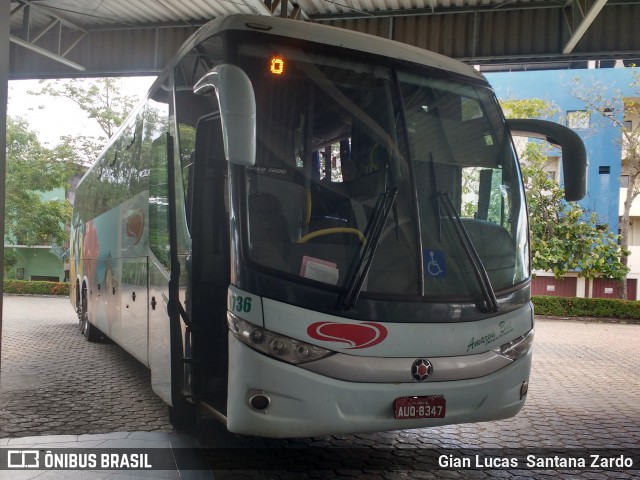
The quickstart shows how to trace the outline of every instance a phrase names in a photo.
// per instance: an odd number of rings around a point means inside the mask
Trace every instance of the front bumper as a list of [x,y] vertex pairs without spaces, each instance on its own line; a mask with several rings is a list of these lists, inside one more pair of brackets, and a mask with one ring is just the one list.
[[[395,430],[504,419],[514,416],[522,407],[525,400],[520,393],[523,382],[528,381],[531,365],[532,351],[492,374],[477,378],[442,382],[402,383],[365,383],[337,380],[270,358],[251,349],[229,334],[229,384],[227,410],[227,426],[230,432],[268,437],[300,437]],[[446,402],[446,418],[400,420],[394,418],[394,400],[400,396],[444,395]],[[249,397],[261,392],[271,400],[266,410],[256,410],[250,406]]]

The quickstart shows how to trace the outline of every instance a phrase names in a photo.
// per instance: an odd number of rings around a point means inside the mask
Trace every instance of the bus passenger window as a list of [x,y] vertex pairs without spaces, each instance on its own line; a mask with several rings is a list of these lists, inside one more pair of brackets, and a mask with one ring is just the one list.
[[152,159],[150,177],[149,206],[149,212],[150,248],[159,260],[165,267],[169,267],[169,250],[168,189],[166,147],[166,136],[160,136],[152,143],[151,150]]
[[[192,125],[181,123],[178,126],[178,141],[180,152],[180,161],[183,184],[183,190],[186,196],[189,189],[189,177],[192,170],[190,167],[193,163],[193,153],[195,149],[195,142],[196,130]],[[187,204],[189,204],[189,200],[186,198]]]

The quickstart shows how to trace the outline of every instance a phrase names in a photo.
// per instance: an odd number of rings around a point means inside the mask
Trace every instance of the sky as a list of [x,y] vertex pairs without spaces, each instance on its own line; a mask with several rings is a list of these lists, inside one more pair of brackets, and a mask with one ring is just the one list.
[[[28,121],[30,129],[36,132],[41,143],[46,146],[53,147],[60,143],[60,137],[67,135],[80,135],[103,136],[104,134],[95,120],[90,119],[74,102],[68,99],[48,96],[29,95],[28,91],[38,91],[41,87],[39,80],[13,80],[9,82],[8,91],[9,98],[7,108],[7,116],[21,117]],[[128,77],[121,79],[123,93],[143,98],[155,77]]]

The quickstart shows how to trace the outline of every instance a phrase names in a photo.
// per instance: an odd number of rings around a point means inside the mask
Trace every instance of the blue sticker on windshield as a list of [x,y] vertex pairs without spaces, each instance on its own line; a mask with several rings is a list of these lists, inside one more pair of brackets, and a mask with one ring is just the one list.
[[447,276],[446,271],[446,265],[445,254],[443,251],[435,250],[424,250],[423,254],[424,270],[425,277],[443,278]]

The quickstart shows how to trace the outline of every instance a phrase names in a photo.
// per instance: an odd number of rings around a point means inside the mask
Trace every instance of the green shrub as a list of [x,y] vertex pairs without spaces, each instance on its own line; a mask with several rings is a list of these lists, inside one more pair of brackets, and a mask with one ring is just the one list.
[[605,298],[586,298],[564,297],[542,296],[535,296],[532,298],[535,308],[535,313],[539,315],[558,316],[564,316],[568,317],[575,316],[628,319],[640,319],[640,302]]
[[55,295],[68,296],[70,289],[69,283],[61,282],[37,281],[30,281],[5,279],[4,282],[3,289],[4,293],[23,294],[50,295]]

